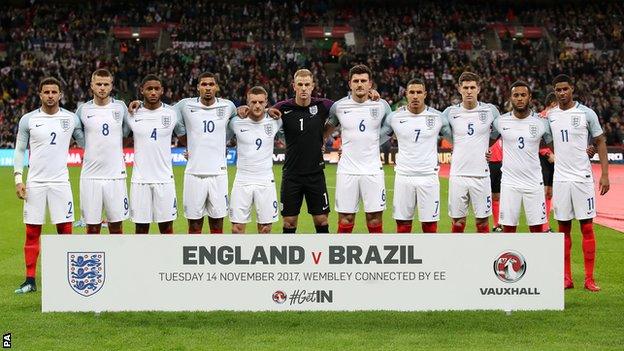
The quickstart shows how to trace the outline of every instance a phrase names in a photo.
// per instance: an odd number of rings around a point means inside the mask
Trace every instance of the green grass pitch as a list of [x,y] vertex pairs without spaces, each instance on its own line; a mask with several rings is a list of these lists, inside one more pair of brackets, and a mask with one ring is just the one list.
[[[624,237],[622,233],[596,225],[597,245],[596,279],[603,291],[599,293],[590,293],[583,290],[583,266],[578,223],[573,227],[573,272],[577,288],[565,292],[566,310],[561,312],[514,312],[510,315],[495,311],[449,312],[247,312],[171,313],[161,312],[139,313],[41,313],[40,292],[23,296],[14,296],[13,291],[23,280],[24,272],[23,255],[24,227],[21,214],[22,204],[15,195],[11,168],[0,168],[2,207],[0,213],[1,232],[0,249],[0,333],[12,333],[13,348],[18,350],[79,349],[219,350],[228,349],[253,350],[317,349],[338,350],[417,350],[457,349],[476,350],[510,349],[517,350],[624,350]],[[391,216],[392,191],[394,171],[386,168],[386,184],[389,206],[384,215],[384,231],[391,232],[396,228]],[[442,219],[439,226],[439,232],[450,232],[450,222],[446,214],[447,180],[441,179]],[[298,233],[314,232],[311,219],[303,208]],[[332,201],[335,183],[335,166],[330,165],[325,172]],[[70,168],[70,174],[76,202],[78,198],[79,168]],[[178,197],[181,201],[183,167],[175,167]],[[181,211],[174,227],[176,232],[186,232],[187,227]],[[357,216],[355,232],[366,232],[363,214]],[[337,215],[333,211],[330,217],[330,231],[336,231]],[[281,179],[281,167],[275,166],[275,172],[278,189]],[[45,225],[43,233],[55,233],[53,226]],[[128,221],[123,228],[127,232],[133,232],[133,225]],[[274,224],[273,233],[281,233],[281,222]],[[468,231],[475,230],[472,219],[467,226]],[[230,184],[233,180],[235,169],[230,167]],[[226,219],[225,232],[230,231],[230,224]],[[420,226],[415,222],[414,231],[420,233]],[[75,228],[75,232],[82,233],[84,228]],[[158,229],[153,225],[150,231],[154,232]]]

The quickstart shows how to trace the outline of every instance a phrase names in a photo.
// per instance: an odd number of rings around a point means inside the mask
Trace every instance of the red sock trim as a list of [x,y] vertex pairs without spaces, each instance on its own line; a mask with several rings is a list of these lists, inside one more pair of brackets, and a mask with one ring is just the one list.
[[34,278],[36,275],[36,269],[40,248],[40,240],[42,225],[38,225],[26,224],[26,238],[24,248],[24,253],[26,269],[26,276]]
[[223,234],[223,230],[222,228],[220,229],[213,229],[211,228],[210,230],[211,234]]
[[500,200],[494,200],[492,201],[493,221],[493,226],[496,227],[499,225],[500,204]]
[[437,222],[423,222],[422,221],[421,226],[423,233],[437,233]]
[[367,226],[369,233],[373,234],[374,233],[376,234],[383,233],[383,227],[382,222],[378,223],[380,224],[374,225],[367,224]]
[[72,222],[66,222],[64,223],[60,223],[56,224],[57,232],[59,234],[72,234]]
[[338,228],[337,233],[343,233],[345,234],[352,233],[354,226],[354,224],[344,224],[338,223]]
[[452,225],[452,233],[463,233],[465,229],[465,223],[463,222],[458,222],[453,224]]
[[538,224],[540,225],[535,225],[529,226],[529,231],[532,233],[543,233],[544,231],[543,229],[544,225],[542,224]]
[[503,232],[506,233],[516,233],[517,229],[517,226],[503,225]]
[[397,233],[411,233],[412,229],[412,225],[410,224],[397,224]]
[[490,231],[489,224],[488,222],[484,222],[486,223],[476,224],[476,229],[478,233],[489,233]]
[[546,214],[546,218],[548,224],[549,222],[551,209],[552,203],[552,199],[550,198],[546,198],[545,200]]
[[596,250],[595,236],[592,222],[586,222],[581,225],[581,230],[583,235],[582,244],[582,248],[584,257],[584,261],[585,275],[586,279],[593,279],[594,266],[595,262],[595,248]]

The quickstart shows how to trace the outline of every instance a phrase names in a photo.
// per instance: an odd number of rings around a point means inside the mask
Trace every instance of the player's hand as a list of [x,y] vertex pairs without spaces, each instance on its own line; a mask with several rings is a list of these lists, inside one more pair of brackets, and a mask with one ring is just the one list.
[[485,154],[486,161],[489,162],[490,162],[492,154],[492,153],[489,149]]
[[267,109],[269,116],[276,120],[280,119],[282,115],[282,112],[278,109],[271,107]]
[[188,155],[189,157],[188,150],[185,149],[183,153],[184,158],[187,160],[188,160]]
[[250,111],[250,108],[246,105],[242,105],[237,108],[237,113],[240,118],[247,118],[248,115]]
[[550,163],[554,163],[555,161],[555,154],[551,152],[551,153],[548,154],[548,162]]
[[593,145],[589,145],[586,150],[587,155],[591,158],[595,155],[596,151],[595,147]]
[[141,104],[141,101],[137,100],[133,100],[128,106],[128,112],[132,115],[138,110]]
[[610,183],[607,175],[602,175],[599,182],[600,195],[604,195],[605,194],[609,191],[610,187]]
[[25,200],[26,198],[26,188],[24,184],[25,183],[19,183],[17,184],[16,185],[16,194],[19,199]]
[[369,99],[373,101],[376,101],[380,100],[381,97],[378,91],[374,89],[371,89],[369,93]]

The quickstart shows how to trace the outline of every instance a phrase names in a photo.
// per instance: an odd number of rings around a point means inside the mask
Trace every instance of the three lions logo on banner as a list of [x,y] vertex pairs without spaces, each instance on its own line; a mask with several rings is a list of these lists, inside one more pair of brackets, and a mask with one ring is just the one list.
[[67,252],[67,275],[69,284],[74,291],[79,294],[86,297],[92,296],[102,289],[105,281],[105,252]]

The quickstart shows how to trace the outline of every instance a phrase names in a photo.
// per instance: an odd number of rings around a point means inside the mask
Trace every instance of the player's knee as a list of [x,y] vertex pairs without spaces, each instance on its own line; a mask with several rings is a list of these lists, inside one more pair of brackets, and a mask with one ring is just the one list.
[[453,225],[465,225],[466,223],[466,218],[464,217],[460,218],[453,218],[452,221]]
[[109,222],[108,225],[109,233],[112,234],[122,234],[123,232],[123,224],[120,220],[120,222]]
[[328,225],[328,216],[324,214],[323,215],[319,215],[313,216],[314,225],[317,226],[323,226]]
[[235,234],[240,234],[244,233],[245,228],[244,224],[236,223],[232,223],[232,233]]
[[350,225],[354,223],[355,215],[353,214],[340,214],[339,217],[339,223],[345,225]]
[[498,201],[500,198],[500,193],[492,193],[492,200],[494,201]]
[[270,233],[272,228],[272,224],[259,224],[259,233],[262,234],[266,234]]
[[222,229],[223,227],[223,218],[209,218],[208,220],[210,228],[213,229]]
[[290,216],[286,217],[283,217],[283,227],[289,229],[296,228],[298,223],[298,218],[295,216]]

